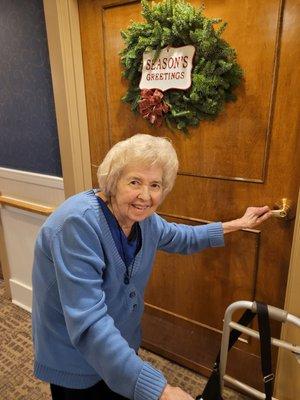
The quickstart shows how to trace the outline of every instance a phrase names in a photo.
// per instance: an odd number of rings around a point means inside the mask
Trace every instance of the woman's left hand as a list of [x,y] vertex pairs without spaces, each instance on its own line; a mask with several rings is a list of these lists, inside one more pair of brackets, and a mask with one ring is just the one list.
[[270,209],[267,205],[262,207],[248,207],[244,215],[240,218],[232,221],[222,223],[224,234],[242,229],[251,229],[256,227],[269,218],[272,214]]
[[264,221],[268,219],[272,214],[270,209],[267,205],[262,207],[249,207],[247,208],[245,213],[240,219],[240,221],[242,228],[247,228],[249,229],[257,227],[259,225]]

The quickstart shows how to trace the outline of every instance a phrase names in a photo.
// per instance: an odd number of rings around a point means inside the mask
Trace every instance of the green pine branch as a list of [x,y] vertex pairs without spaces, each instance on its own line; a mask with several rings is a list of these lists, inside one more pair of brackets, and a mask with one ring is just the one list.
[[204,16],[202,7],[196,9],[190,4],[183,0],[164,0],[155,4],[145,0],[141,0],[142,15],[146,21],[142,23],[132,22],[130,26],[121,32],[122,37],[125,43],[125,47],[121,52],[121,63],[123,67],[123,75],[129,82],[129,88],[122,100],[130,104],[133,111],[137,113],[140,97],[139,82],[141,77],[143,52],[155,50],[154,62],[158,57],[161,49],[167,46],[176,47],[191,44],[196,48],[192,73],[192,85],[186,92],[173,89],[164,92],[164,101],[170,106],[170,110],[166,115],[166,122],[168,126],[187,132],[188,126],[197,126],[201,120],[215,119],[223,109],[226,102],[235,100],[236,96],[233,91],[240,83],[243,77],[243,72],[237,61],[235,50],[221,37],[227,25],[218,18],[211,19]]

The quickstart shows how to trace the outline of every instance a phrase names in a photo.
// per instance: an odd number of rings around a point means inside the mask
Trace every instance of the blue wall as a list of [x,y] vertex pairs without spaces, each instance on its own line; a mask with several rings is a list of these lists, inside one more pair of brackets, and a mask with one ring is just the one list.
[[10,168],[58,176],[62,176],[58,140],[51,76],[47,43],[44,13],[42,0],[0,0],[0,167]]

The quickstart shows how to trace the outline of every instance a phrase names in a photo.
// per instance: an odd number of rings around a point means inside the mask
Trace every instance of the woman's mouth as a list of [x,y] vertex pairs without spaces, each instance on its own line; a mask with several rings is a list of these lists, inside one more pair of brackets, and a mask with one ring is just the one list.
[[150,206],[132,204],[132,206],[136,209],[140,211],[143,211],[149,208]]

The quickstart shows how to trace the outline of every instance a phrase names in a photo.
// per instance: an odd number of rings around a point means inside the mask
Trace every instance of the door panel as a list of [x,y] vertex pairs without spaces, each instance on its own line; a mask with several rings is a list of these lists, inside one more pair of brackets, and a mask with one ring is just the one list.
[[[246,298],[252,298],[254,294],[257,271],[257,254],[259,239],[259,232],[244,231],[231,236],[227,242],[226,248],[209,249],[201,253],[188,256],[169,254],[159,252],[156,261],[156,266],[153,272],[153,279],[148,288],[147,296],[151,301],[151,305],[179,315],[192,321],[201,321],[201,323],[218,330],[222,330],[223,311],[219,305],[220,298],[228,305],[237,299]],[[179,223],[194,224],[190,221],[179,218],[168,218],[168,220]],[[243,256],[247,252],[247,259]],[[200,275],[201,279],[194,279]],[[208,309],[214,312],[207,313]]]
[[[265,165],[265,154],[268,142],[269,124],[269,116],[272,108],[273,72],[277,46],[276,34],[280,20],[279,5],[278,1],[265,2],[258,7],[249,7],[248,2],[241,3],[237,13],[236,8],[236,2],[232,1],[221,2],[217,1],[207,5],[207,16],[220,15],[229,23],[230,29],[226,30],[224,36],[232,45],[237,50],[240,62],[246,72],[245,82],[237,92],[238,96],[238,102],[227,105],[225,112],[214,122],[204,122],[200,134],[196,133],[199,129],[191,129],[192,136],[186,141],[180,134],[175,143],[180,157],[180,172],[190,175],[236,179],[238,177],[248,181],[263,180]],[[104,9],[103,15],[106,81],[110,137],[114,143],[133,131],[152,131],[140,117],[132,118],[130,108],[120,103],[120,99],[126,90],[126,81],[120,82],[121,70],[119,59],[119,52],[124,47],[120,35],[120,31],[128,26],[133,15],[136,21],[141,20],[139,3],[134,3]],[[174,136],[164,127],[159,133],[169,136]],[[120,122],[125,120],[132,125],[120,126]],[[262,24],[262,16],[270,14],[269,18]],[[238,157],[230,149],[238,149]],[[257,12],[260,13],[261,18],[257,18]],[[238,34],[241,29],[243,34]]]
[[[229,24],[223,37],[237,50],[238,60],[245,72],[245,79],[237,91],[238,102],[227,104],[223,113],[215,121],[202,123],[187,135],[170,133],[165,127],[153,129],[139,116],[134,115],[127,104],[119,101],[126,91],[127,82],[122,79],[119,53],[124,46],[119,31],[127,28],[131,20],[141,21],[140,4],[135,2],[92,0],[79,0],[79,5],[93,178],[96,187],[96,168],[111,145],[138,132],[170,137],[176,149],[181,164],[175,187],[159,210],[161,215],[171,221],[190,224],[202,224],[212,221],[225,221],[240,216],[248,205],[272,205],[281,198],[286,196],[296,204],[300,178],[297,160],[300,153],[299,122],[300,79],[298,69],[300,54],[298,39],[300,34],[300,0],[239,1],[238,6],[235,0],[207,0],[205,14],[212,17],[220,17]],[[237,300],[261,300],[278,307],[283,308],[294,221],[267,220],[261,230],[245,230],[226,236],[226,247],[222,249],[210,249],[196,255],[184,256],[161,253],[157,255],[154,270],[146,292],[146,305],[143,323],[144,346],[207,375],[219,347],[224,311],[229,304]],[[258,343],[245,336],[234,349],[229,366],[229,373],[259,388],[260,376]],[[279,326],[274,323],[272,327],[275,336],[279,336]]]

